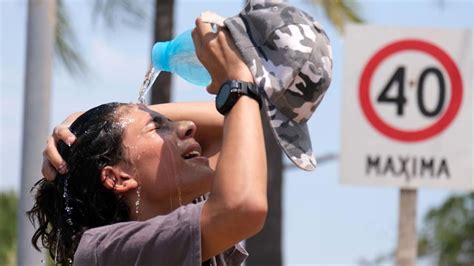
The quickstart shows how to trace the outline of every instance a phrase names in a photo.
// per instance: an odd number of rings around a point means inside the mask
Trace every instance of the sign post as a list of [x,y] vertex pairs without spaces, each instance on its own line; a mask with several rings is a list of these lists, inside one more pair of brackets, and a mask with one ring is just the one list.
[[474,122],[473,107],[474,97],[473,88],[474,58],[472,49],[474,31],[470,29],[429,29],[395,28],[368,26],[349,26],[347,32],[345,42],[345,70],[343,99],[341,169],[341,183],[353,185],[392,186],[400,188],[399,221],[399,230],[397,254],[397,265],[415,265],[417,252],[416,225],[417,188],[437,188],[470,191],[474,191],[474,151],[473,140]]
[[409,265],[415,265],[417,256],[417,243],[416,228],[417,190],[413,189],[400,189],[399,210],[398,238],[398,242],[396,254],[396,265],[400,266]]

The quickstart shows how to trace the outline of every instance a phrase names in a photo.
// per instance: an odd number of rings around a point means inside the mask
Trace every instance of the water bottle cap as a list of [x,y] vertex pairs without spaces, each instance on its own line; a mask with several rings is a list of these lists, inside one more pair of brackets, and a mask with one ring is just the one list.
[[168,57],[166,52],[169,44],[170,42],[168,41],[164,41],[166,42],[158,42],[153,46],[152,51],[152,63],[156,69],[164,71],[170,71],[169,66]]

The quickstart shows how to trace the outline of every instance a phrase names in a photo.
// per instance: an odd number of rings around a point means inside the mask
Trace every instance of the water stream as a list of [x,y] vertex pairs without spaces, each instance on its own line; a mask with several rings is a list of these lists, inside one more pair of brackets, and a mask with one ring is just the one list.
[[[157,70],[156,71],[154,67],[150,67],[145,76],[142,84],[139,90],[138,102],[142,104],[146,104],[146,100],[145,97],[148,91],[150,90],[161,71]],[[178,203],[178,207],[183,206],[181,191],[181,182],[180,178],[175,171],[175,169],[172,169],[173,171],[170,176],[174,179],[174,185],[176,190]],[[199,197],[193,200],[194,203],[200,202],[206,200],[208,194]],[[173,198],[170,189],[170,210],[174,210],[173,202]],[[139,161],[141,156],[139,156],[138,159]],[[170,153],[173,151],[169,151]],[[168,180],[171,181],[173,180]]]
[[146,94],[150,89],[153,85],[156,79],[160,73],[162,71],[157,70],[156,71],[154,67],[150,67],[149,71],[145,75],[143,83],[139,90],[139,93],[138,102],[142,104],[146,104],[145,96]]

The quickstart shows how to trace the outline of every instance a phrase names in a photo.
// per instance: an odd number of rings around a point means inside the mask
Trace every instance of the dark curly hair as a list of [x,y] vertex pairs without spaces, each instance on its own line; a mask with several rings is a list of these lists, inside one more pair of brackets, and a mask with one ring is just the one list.
[[49,250],[50,255],[55,262],[64,265],[71,264],[74,254],[82,235],[85,230],[92,228],[129,220],[129,209],[124,200],[112,190],[108,189],[102,184],[100,176],[102,169],[108,165],[114,165],[125,159],[122,144],[123,129],[117,122],[120,115],[118,108],[127,104],[120,103],[108,103],[90,109],[75,120],[70,129],[76,136],[76,140],[70,147],[60,140],[58,144],[58,150],[70,169],[65,175],[58,174],[53,182],[42,179],[36,183],[32,190],[36,190],[34,207],[27,213],[33,224],[38,225],[32,240],[34,247],[39,250],[38,242],[41,241],[41,245]]

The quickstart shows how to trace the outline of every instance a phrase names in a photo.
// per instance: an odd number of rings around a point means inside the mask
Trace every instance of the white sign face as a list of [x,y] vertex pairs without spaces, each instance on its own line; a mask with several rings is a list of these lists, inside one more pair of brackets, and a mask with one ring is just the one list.
[[474,30],[393,28],[370,26],[351,26],[347,29],[345,41],[342,126],[341,169],[341,181],[346,184],[367,185],[382,185],[409,188],[426,187],[474,191],[474,108],[473,77],[474,69],[473,42]]

